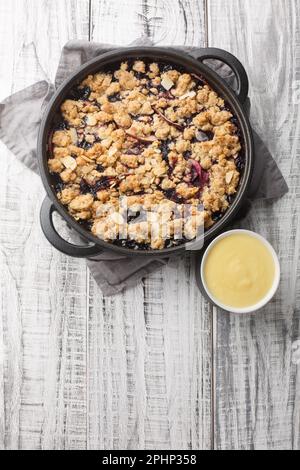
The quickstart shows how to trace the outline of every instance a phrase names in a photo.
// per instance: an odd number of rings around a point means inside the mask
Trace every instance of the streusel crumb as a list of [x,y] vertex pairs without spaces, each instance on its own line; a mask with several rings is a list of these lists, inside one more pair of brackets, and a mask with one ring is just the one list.
[[[51,174],[56,175],[54,183],[58,198],[75,220],[80,222],[96,236],[108,242],[135,249],[149,249],[158,250],[176,245],[195,238],[201,229],[206,230],[219,220],[232,203],[238,188],[243,164],[242,147],[235,118],[221,97],[201,78],[168,65],[136,59],[121,64],[117,69],[88,76],[79,86],[71,92],[61,106],[61,120],[53,126],[48,145],[48,166]],[[126,215],[120,204],[126,198]],[[186,215],[186,205],[190,209]]]

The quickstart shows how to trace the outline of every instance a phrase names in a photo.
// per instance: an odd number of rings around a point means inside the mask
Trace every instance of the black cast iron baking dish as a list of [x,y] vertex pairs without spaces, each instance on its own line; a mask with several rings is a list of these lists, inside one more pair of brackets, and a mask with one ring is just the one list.
[[[133,47],[135,48],[126,48],[104,54],[84,64],[60,86],[49,103],[41,123],[38,140],[38,155],[40,172],[47,195],[42,205],[40,218],[42,230],[50,243],[61,252],[74,257],[91,257],[101,253],[105,249],[113,250],[125,255],[141,256],[163,256],[180,253],[195,247],[193,242],[161,250],[135,250],[115,245],[104,241],[96,237],[73,219],[57,198],[51,181],[52,177],[48,170],[47,159],[47,144],[52,125],[59,111],[60,106],[72,88],[79,84],[87,75],[110,69],[124,61],[137,58],[166,63],[183,68],[188,72],[199,75],[222,97],[237,119],[240,130],[245,162],[245,165],[237,194],[234,201],[222,218],[212,227],[205,232],[203,241],[206,242],[220,233],[228,224],[234,220],[247,196],[247,191],[250,185],[254,162],[253,145],[253,139],[249,121],[243,106],[247,98],[249,85],[247,75],[243,66],[233,55],[220,49],[209,48],[201,49],[196,59],[183,52],[176,52],[167,48]],[[76,231],[87,244],[83,246],[76,246],[62,239],[55,229],[53,222],[53,211],[58,212],[66,221],[70,227]],[[228,65],[233,71],[237,79],[238,89],[237,94],[213,71],[202,62],[208,59],[216,59]]]

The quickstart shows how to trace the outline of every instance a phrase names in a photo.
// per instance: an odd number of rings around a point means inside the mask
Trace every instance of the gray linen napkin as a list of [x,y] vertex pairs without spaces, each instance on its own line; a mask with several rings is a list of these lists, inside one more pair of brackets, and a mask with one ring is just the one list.
[[[38,165],[36,151],[36,143],[39,125],[44,110],[55,90],[67,77],[81,65],[91,59],[106,52],[120,47],[76,40],[67,43],[63,48],[55,80],[55,86],[45,81],[39,82],[9,97],[0,104],[0,138],[18,159],[34,172],[38,172]],[[170,259],[159,257],[127,257],[116,253],[111,250],[107,250],[87,261],[88,266],[97,283],[105,295],[112,295],[136,284],[145,276],[167,263]],[[258,135],[254,132],[256,163],[253,180],[249,194],[250,198],[255,199],[259,198],[270,199],[281,197],[289,190],[281,173],[267,148]],[[212,60],[207,64],[224,78],[230,86],[235,87],[235,77],[228,67]],[[184,51],[197,58],[198,48],[176,47],[175,49]],[[130,45],[140,45],[153,46],[148,38],[141,38]]]

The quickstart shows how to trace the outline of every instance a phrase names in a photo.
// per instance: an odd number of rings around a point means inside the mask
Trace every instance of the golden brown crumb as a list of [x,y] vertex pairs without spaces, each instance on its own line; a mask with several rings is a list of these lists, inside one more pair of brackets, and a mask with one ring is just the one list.
[[[107,73],[101,72],[87,76],[78,87],[78,99],[66,99],[61,106],[62,126],[54,130],[49,148],[48,166],[50,173],[58,175],[60,179],[57,191],[58,200],[67,207],[69,212],[76,221],[88,221],[93,234],[109,242],[113,242],[120,232],[129,234],[127,238],[136,244],[135,249],[141,244],[154,250],[164,249],[168,240],[168,246],[195,238],[200,230],[209,229],[215,222],[214,213],[225,213],[238,189],[240,178],[237,161],[242,149],[237,127],[232,121],[233,114],[226,107],[223,99],[207,84],[201,84],[190,74],[169,67],[162,69],[160,64],[137,59],[130,62],[123,62],[118,69]],[[120,199],[125,197],[130,219],[120,212]],[[191,210],[185,218],[185,203]],[[147,217],[141,215],[146,211]]]

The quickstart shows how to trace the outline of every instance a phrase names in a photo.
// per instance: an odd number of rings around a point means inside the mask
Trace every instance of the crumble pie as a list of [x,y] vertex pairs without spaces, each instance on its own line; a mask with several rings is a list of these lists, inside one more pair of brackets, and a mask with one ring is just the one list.
[[[160,249],[177,245],[195,238],[200,228],[207,229],[220,219],[234,200],[244,163],[237,121],[222,98],[199,76],[184,71],[175,66],[138,60],[121,63],[120,68],[90,75],[76,88],[72,90],[61,106],[61,114],[49,137],[48,148],[48,165],[58,199],[66,206],[72,217],[96,236],[106,241],[135,249]],[[119,210],[121,197],[126,197],[126,216]]]

